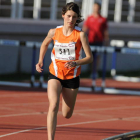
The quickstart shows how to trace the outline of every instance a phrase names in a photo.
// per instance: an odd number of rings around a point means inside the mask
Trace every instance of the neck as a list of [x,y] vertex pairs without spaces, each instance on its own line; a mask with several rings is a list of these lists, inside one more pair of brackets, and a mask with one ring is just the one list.
[[98,13],[93,13],[93,16],[98,17],[99,17],[100,14]]
[[63,30],[63,34],[66,36],[69,36],[72,32],[74,29],[74,27],[68,27],[64,25],[62,29]]

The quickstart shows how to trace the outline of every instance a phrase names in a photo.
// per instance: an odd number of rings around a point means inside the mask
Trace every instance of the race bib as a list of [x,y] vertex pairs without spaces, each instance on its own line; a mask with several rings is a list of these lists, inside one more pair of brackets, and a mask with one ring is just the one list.
[[56,42],[54,46],[55,50],[55,59],[64,60],[75,60],[75,43],[60,43]]

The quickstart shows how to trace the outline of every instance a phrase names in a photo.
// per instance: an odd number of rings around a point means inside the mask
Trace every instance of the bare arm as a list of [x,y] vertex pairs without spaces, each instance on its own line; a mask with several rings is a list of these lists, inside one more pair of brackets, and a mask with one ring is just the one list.
[[92,54],[88,41],[86,34],[87,33],[81,32],[80,35],[80,39],[85,53],[86,57],[82,59],[74,61],[70,61],[66,62],[65,67],[70,68],[80,65],[82,65],[90,63],[93,61],[93,57]]
[[93,58],[91,50],[89,44],[88,39],[86,33],[82,32],[81,31],[80,36],[81,41],[83,48],[83,49],[85,53],[86,57],[82,59],[76,61],[77,65],[82,65],[90,63],[93,61]]
[[38,72],[42,72],[44,70],[42,68],[43,64],[43,60],[46,52],[48,48],[49,43],[51,42],[55,32],[55,29],[50,29],[47,36],[42,43],[40,50],[39,59],[38,63],[36,65],[36,69]]
[[83,29],[82,27],[83,32],[87,33],[88,31],[88,27],[85,25],[83,25]]

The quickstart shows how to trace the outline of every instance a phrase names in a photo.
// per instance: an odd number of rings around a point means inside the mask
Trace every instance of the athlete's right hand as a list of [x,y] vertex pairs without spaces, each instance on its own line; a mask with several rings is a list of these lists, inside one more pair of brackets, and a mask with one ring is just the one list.
[[39,61],[36,65],[36,72],[37,70],[40,74],[43,70],[42,68],[43,64],[42,62],[40,63]]

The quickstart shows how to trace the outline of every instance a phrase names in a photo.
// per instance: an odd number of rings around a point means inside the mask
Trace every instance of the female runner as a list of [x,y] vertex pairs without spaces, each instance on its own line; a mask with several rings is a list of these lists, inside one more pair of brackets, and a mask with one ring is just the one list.
[[[62,9],[62,17],[64,20],[64,24],[63,26],[59,26],[54,29],[50,29],[47,36],[44,40],[41,46],[40,51],[39,60],[37,64],[36,65],[36,69],[38,72],[42,72],[43,60],[49,44],[53,39],[54,43],[54,46],[52,50],[51,56],[52,62],[49,67],[48,85],[47,94],[48,92],[49,107],[47,117],[48,140],[54,140],[55,130],[56,130],[57,118],[57,114],[59,107],[60,95],[62,92],[62,113],[65,118],[69,118],[72,116],[75,104],[77,94],[79,86],[79,77],[81,70],[81,65],[87,64],[92,62],[93,60],[92,54],[89,45],[88,40],[86,35],[77,25],[82,21],[80,12],[79,7],[76,3],[72,2],[70,2],[65,5]],[[83,58],[81,57],[82,53],[82,47],[85,53],[85,57]]]

